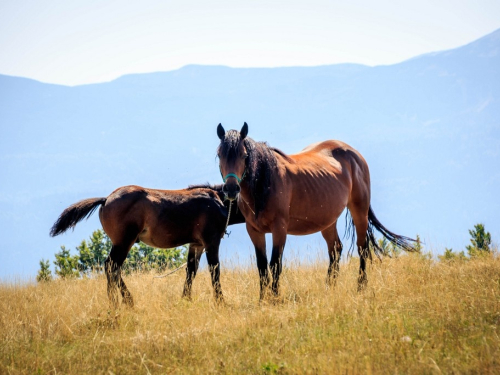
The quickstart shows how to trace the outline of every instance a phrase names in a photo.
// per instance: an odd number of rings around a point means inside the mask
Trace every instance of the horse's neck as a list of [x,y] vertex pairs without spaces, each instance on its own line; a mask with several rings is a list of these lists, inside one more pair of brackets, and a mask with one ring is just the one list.
[[241,187],[240,195],[247,203],[251,203],[252,205],[255,203],[254,200],[253,193],[249,185],[245,183],[243,183],[239,186]]
[[255,213],[255,200],[252,192],[249,185],[245,183],[244,183],[242,184],[241,185],[241,190],[239,196],[239,207],[244,206],[244,207],[249,209]]

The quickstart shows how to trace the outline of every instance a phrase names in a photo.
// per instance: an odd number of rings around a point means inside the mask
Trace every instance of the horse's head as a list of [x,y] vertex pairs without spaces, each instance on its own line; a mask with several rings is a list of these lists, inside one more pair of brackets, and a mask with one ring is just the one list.
[[234,200],[240,191],[240,182],[245,178],[246,166],[246,161],[248,152],[244,141],[248,132],[248,126],[245,122],[240,132],[233,130],[225,131],[221,124],[218,125],[217,130],[218,136],[221,141],[217,151],[217,155],[219,159],[220,172],[224,182],[223,191],[227,199]]

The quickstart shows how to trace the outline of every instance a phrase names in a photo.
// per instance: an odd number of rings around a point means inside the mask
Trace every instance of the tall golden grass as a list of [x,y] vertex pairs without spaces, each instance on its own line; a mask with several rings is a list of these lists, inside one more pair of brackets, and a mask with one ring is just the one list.
[[337,286],[330,289],[325,288],[326,264],[290,265],[283,270],[280,301],[260,303],[256,267],[223,269],[221,278],[226,304],[221,306],[215,304],[207,270],[202,270],[194,281],[192,302],[180,299],[184,277],[182,271],[163,279],[152,279],[153,274],[135,274],[124,277],[137,303],[133,309],[109,310],[104,277],[55,281],[29,285],[3,283],[0,288],[0,373],[5,374],[137,374],[207,374],[211,373],[252,374],[281,373],[285,374],[404,373],[500,373],[500,258],[496,255],[468,261],[437,262],[418,255],[409,255],[374,263],[368,269],[369,285],[363,293],[356,293],[357,258],[342,264]]

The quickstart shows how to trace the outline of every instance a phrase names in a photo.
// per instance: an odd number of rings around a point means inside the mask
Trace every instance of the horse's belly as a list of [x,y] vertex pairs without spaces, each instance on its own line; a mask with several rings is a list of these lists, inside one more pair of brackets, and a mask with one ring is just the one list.
[[334,224],[346,206],[346,204],[342,198],[335,202],[326,202],[326,200],[313,200],[305,198],[301,204],[292,205],[289,212],[288,233],[296,235],[303,235],[315,233],[323,230]]
[[163,249],[177,247],[189,243],[193,242],[193,238],[180,235],[175,235],[165,230],[152,230],[149,228],[145,228],[138,236],[139,240],[150,246]]
[[327,220],[320,222],[314,222],[308,218],[304,219],[294,218],[290,218],[287,233],[294,235],[306,235],[315,233],[323,230],[327,228],[336,221],[331,219]]

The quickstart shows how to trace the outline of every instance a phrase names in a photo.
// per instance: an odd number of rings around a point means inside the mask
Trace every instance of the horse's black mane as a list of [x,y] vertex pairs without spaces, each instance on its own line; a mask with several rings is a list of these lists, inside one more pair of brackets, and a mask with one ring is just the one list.
[[[250,138],[246,137],[242,141],[247,151],[248,156],[245,161],[246,169],[243,181],[248,184],[255,203],[254,211],[256,218],[264,209],[268,201],[273,188],[273,174],[277,173],[278,163],[275,153],[279,154],[290,162],[293,162],[291,158],[282,151],[278,149],[271,147],[265,142],[257,142]],[[225,135],[224,140],[219,144],[218,154],[227,159],[233,159],[239,157],[238,152],[238,146],[241,141],[239,132],[234,130],[229,130]]]

